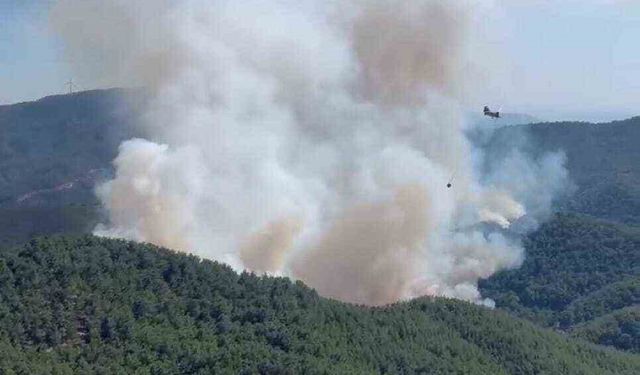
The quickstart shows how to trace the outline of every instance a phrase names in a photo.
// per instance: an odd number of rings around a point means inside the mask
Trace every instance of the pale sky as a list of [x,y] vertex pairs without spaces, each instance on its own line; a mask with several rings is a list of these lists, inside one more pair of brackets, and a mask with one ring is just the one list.
[[590,0],[548,0],[544,1],[509,1],[503,17],[507,31],[505,49],[510,60],[510,73],[505,84],[505,107],[516,111],[532,113],[551,120],[556,117],[615,118],[640,114],[640,1]]
[[[492,0],[500,9],[486,21],[501,32],[492,42],[501,51],[495,58],[503,60],[504,71],[499,71],[487,92],[488,102],[501,106],[504,112],[523,112],[549,120],[563,119],[606,120],[640,115],[640,0]],[[0,105],[37,99],[43,96],[65,92],[65,84],[73,75],[64,58],[60,42],[49,31],[47,21],[48,8],[53,0],[0,0]],[[81,82],[77,82],[79,89],[91,89]]]

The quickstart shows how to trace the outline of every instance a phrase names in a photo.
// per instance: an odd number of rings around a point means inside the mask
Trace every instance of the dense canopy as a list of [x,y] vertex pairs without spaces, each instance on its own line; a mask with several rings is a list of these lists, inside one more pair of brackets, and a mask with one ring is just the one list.
[[297,373],[393,373],[401,374],[432,373],[564,373],[597,374],[606,373],[632,374],[640,372],[640,358],[599,348],[561,336],[500,312],[458,301],[425,298],[384,308],[359,307],[321,298],[312,289],[284,278],[260,277],[246,273],[239,275],[224,265],[152,246],[86,236],[75,238],[65,237],[33,240],[24,246],[0,250],[0,372],[25,374],[93,372],[106,374],[119,373],[203,373],[290,374]]

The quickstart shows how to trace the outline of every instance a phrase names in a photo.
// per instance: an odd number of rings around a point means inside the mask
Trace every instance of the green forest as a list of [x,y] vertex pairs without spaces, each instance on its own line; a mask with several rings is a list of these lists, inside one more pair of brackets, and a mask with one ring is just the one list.
[[221,373],[236,374],[364,374],[377,373],[400,374],[600,374],[604,373],[635,374],[640,373],[640,357],[604,349],[562,336],[501,312],[453,300],[425,298],[381,308],[359,307],[322,298],[304,285],[284,278],[259,277],[250,273],[237,274],[224,265],[148,245],[84,236],[35,239],[22,246],[0,250],[0,374],[70,374],[74,373],[129,374]]
[[476,374],[640,373],[640,195],[640,117],[604,124],[569,122],[504,126],[487,135],[469,135],[471,141],[486,152],[486,160],[502,157],[515,147],[528,154],[563,150],[574,187],[572,195],[557,203],[554,215],[536,231],[521,238],[527,254],[521,268],[501,272],[479,283],[483,296],[496,300],[495,311],[453,300],[425,298],[384,308],[357,307],[319,297],[313,290],[291,280],[233,273],[227,266],[147,245],[100,239],[87,235],[103,217],[93,189],[96,183],[114,174],[111,164],[121,140],[142,135],[133,126],[146,99],[143,92],[131,90],[96,90],[0,107],[0,355],[0,374],[135,373],[170,374],[176,373],[285,374],[311,373]]
[[524,240],[527,256],[521,268],[500,272],[487,280],[481,281],[480,286],[483,295],[495,300],[498,307],[547,327],[551,327],[603,345],[612,345],[622,349],[640,352],[640,320],[635,307],[640,301],[640,228],[594,219],[583,215],[566,214],[558,215]]

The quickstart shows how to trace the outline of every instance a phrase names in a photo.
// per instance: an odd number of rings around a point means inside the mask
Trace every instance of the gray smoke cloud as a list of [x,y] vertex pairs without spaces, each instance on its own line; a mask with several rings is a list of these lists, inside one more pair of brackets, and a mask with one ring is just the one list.
[[[517,238],[508,232],[515,221],[549,207],[551,200],[538,198],[544,186],[517,183],[516,178],[557,177],[552,186],[563,186],[563,159],[550,157],[541,162],[522,157],[505,166],[496,166],[491,177],[478,175],[478,153],[466,138],[461,102],[471,94],[466,91],[469,67],[475,64],[470,28],[487,7],[478,1],[393,0],[329,2],[315,1],[186,1],[62,0],[52,10],[52,25],[65,41],[69,57],[79,71],[102,85],[143,85],[151,90],[153,98],[142,125],[149,138],[125,141],[115,162],[116,177],[96,189],[110,219],[95,229],[99,235],[146,241],[229,263],[235,268],[288,276],[304,281],[326,296],[360,304],[381,305],[422,295],[448,296],[491,305],[477,290],[478,279],[521,264],[524,253]],[[519,169],[517,177],[504,171]],[[453,189],[445,187],[453,176]]]

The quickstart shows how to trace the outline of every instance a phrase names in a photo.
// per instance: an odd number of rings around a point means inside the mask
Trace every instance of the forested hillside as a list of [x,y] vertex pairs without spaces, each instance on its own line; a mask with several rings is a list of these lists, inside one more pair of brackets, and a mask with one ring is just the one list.
[[471,135],[485,152],[487,160],[499,159],[512,150],[517,149],[534,156],[547,151],[563,151],[566,155],[569,175],[576,188],[568,200],[557,202],[559,210],[587,214],[595,217],[632,224],[640,224],[640,117],[635,117],[628,120],[597,124],[573,122],[543,123],[503,127],[489,134]]
[[132,125],[139,115],[139,111],[145,100],[141,91],[113,89],[91,91],[72,94],[47,97],[37,101],[5,106],[0,106],[0,246],[23,242],[35,235],[62,233],[86,233],[91,231],[98,219],[99,207],[94,192],[95,183],[112,174],[111,162],[116,155],[120,142],[136,134]]
[[[473,141],[483,149],[487,160],[502,157],[515,148],[530,154],[560,150],[566,153],[568,170],[575,187],[573,195],[557,203],[556,210],[572,215],[559,215],[523,240],[527,251],[523,268],[501,273],[481,283],[483,294],[496,300],[498,307],[542,325],[598,343],[640,352],[640,321],[637,311],[640,299],[639,259],[640,247],[640,116],[627,120],[604,124],[572,123],[546,123],[503,127],[472,136]],[[139,117],[145,101],[142,91],[116,90],[93,91],[45,98],[39,101],[0,107],[0,247],[19,244],[37,235],[62,233],[81,234],[90,232],[100,218],[100,208],[93,192],[96,182],[112,175],[111,160],[116,156],[118,144],[128,137],[142,135],[133,125]]]
[[240,275],[217,263],[145,245],[88,237],[34,240],[19,248],[0,250],[0,373],[44,374],[99,373],[134,373],[173,374],[177,373],[284,374],[312,373],[469,374],[604,374],[636,374],[640,372],[640,357],[606,350],[575,341],[499,312],[457,301],[425,298],[384,308],[358,307],[325,299],[303,285],[281,278],[260,277],[245,273]]
[[[601,344],[614,345],[619,348],[640,351],[640,315],[633,313],[640,302],[640,228],[596,220],[582,215],[559,215],[524,240],[527,256],[521,268],[502,272],[480,283],[481,290],[484,296],[494,299],[498,307],[543,325],[566,331]],[[610,326],[613,321],[620,322],[615,328]],[[606,334],[602,331],[605,327],[604,321],[608,326]]]
[[[41,205],[67,201],[78,202],[92,199],[86,195],[86,185],[91,188],[94,180],[108,169],[117,152],[120,141],[133,135],[131,124],[137,117],[137,103],[141,103],[143,99],[136,99],[135,91],[117,90],[113,89],[83,92],[70,95],[50,96],[37,101],[0,107],[0,206],[29,205]],[[72,197],[65,197],[66,192],[72,192]],[[64,186],[75,182],[75,186]],[[44,199],[48,194],[50,199]]]

